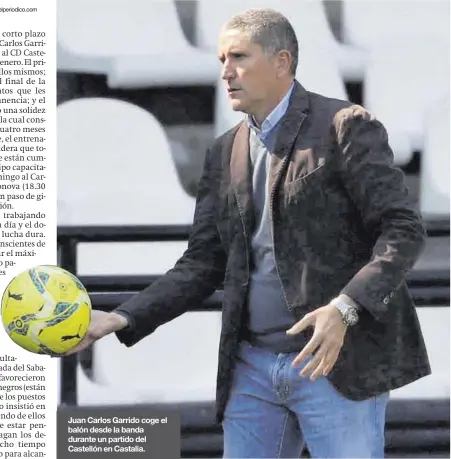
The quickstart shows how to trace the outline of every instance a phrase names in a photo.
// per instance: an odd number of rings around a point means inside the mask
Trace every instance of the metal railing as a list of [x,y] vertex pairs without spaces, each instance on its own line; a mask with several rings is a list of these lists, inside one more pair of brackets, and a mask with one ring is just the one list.
[[[83,226],[78,227],[58,227],[59,265],[77,275],[88,290],[94,309],[110,311],[152,283],[159,276],[78,276],[77,248],[80,243],[125,242],[149,242],[188,241],[191,226]],[[413,410],[406,422],[403,416],[407,407],[398,407],[396,401],[388,409],[391,426],[387,433],[388,444],[396,445],[402,449],[407,445],[422,447],[428,443],[432,447],[449,448],[449,400],[426,402],[425,406],[414,401],[408,409]],[[183,450],[194,454],[211,451],[217,451],[221,444],[221,432],[219,426],[215,425],[212,404],[185,403],[171,406],[182,414]],[[417,306],[450,306],[449,270],[413,271],[408,279],[409,290]],[[61,359],[61,408],[77,405],[77,374],[78,356],[70,356]],[[222,290],[218,290],[195,310],[221,311]],[[449,223],[445,225],[436,223],[428,225],[428,237],[449,236]],[[433,408],[435,421],[422,421],[426,409],[430,415]],[[413,425],[413,430],[406,429],[406,424]]]
[[[191,230],[191,226],[169,225],[162,226],[98,226],[58,227],[59,265],[78,276],[77,248],[79,243],[125,242],[150,242],[187,241]],[[108,311],[113,309],[152,283],[158,276],[109,276],[79,276],[81,281],[87,289],[92,300],[93,308]],[[413,298],[416,305],[422,306],[431,305],[442,305],[449,302],[449,271],[431,271],[414,272],[409,276],[408,285]],[[76,371],[77,361],[76,355],[62,359],[62,379],[61,402],[65,404],[73,405],[77,403]],[[220,289],[195,310],[221,311],[222,292]],[[437,224],[427,229],[430,237],[449,235],[449,228]]]

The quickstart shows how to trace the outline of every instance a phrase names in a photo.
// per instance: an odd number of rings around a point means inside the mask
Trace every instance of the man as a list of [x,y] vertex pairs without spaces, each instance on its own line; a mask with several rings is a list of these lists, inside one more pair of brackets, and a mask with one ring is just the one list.
[[224,429],[224,458],[299,457],[305,441],[312,457],[383,457],[385,411],[389,392],[431,373],[415,310],[404,279],[424,248],[425,233],[419,217],[410,206],[402,172],[393,165],[393,157],[383,125],[360,106],[310,93],[295,80],[299,47],[293,30],[286,18],[273,10],[250,10],[232,18],[222,29],[219,46],[222,75],[233,109],[248,114],[243,122],[216,140],[206,156],[204,173],[200,181],[193,229],[188,248],[172,270],[110,314],[94,311],[87,338],[77,350],[114,331],[121,342],[130,347],[162,325],[202,302],[224,282],[223,323],[220,343],[217,388],[217,416]]

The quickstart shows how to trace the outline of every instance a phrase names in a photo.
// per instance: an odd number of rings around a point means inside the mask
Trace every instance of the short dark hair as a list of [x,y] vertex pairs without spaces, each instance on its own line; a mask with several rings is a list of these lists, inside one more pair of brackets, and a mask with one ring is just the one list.
[[281,50],[286,50],[290,53],[292,60],[290,71],[293,76],[295,75],[298,63],[298,43],[296,35],[291,24],[285,16],[275,10],[263,8],[257,9],[250,9],[234,16],[224,24],[223,30],[236,29],[248,34],[251,41],[260,45],[267,56],[269,57],[274,55]]

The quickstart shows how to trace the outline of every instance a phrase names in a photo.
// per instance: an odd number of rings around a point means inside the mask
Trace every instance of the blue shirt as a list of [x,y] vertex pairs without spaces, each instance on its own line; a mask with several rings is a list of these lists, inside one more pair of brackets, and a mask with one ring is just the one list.
[[256,124],[253,119],[250,115],[247,116],[247,120],[249,125],[256,133],[261,140],[265,141],[276,126],[285,114],[288,108],[291,95],[294,88],[294,81],[290,87],[287,93],[279,103],[267,117],[263,122],[260,129]]

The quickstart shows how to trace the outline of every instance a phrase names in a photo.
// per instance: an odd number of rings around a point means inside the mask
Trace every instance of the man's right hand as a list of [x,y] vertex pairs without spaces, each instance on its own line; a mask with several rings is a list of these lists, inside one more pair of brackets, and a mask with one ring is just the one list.
[[91,320],[90,325],[84,337],[76,347],[64,354],[66,356],[79,352],[98,340],[109,334],[125,328],[128,324],[127,319],[121,315],[113,313],[109,313],[92,309],[91,316]]

